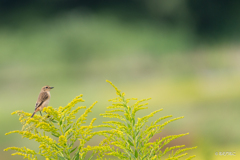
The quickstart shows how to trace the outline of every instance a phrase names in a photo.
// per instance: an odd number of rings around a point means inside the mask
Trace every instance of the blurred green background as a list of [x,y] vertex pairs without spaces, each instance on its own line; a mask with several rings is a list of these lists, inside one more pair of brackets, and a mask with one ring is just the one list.
[[[160,108],[164,109],[156,118],[170,114],[174,117],[185,116],[185,118],[168,125],[159,136],[177,134],[189,132],[189,135],[173,142],[171,144],[185,144],[189,147],[198,146],[191,154],[197,154],[196,160],[235,160],[240,159],[240,97],[240,34],[239,30],[240,24],[240,2],[236,0],[229,1],[225,0],[195,0],[162,0],[158,1],[150,0],[139,0],[106,1],[100,0],[84,1],[66,0],[54,1],[38,0],[34,1],[2,0],[0,4],[0,123],[0,160],[22,160],[20,156],[11,156],[12,151],[3,152],[4,148],[11,146],[24,146],[37,150],[37,143],[22,138],[16,134],[5,136],[6,132],[21,129],[21,125],[18,120],[18,115],[11,116],[12,112],[18,110],[33,112],[36,100],[42,86],[47,85],[54,86],[50,103],[54,108],[64,106],[79,94],[83,94],[86,101],[82,105],[90,106],[95,100],[99,101],[89,116],[89,120],[94,117],[98,118],[97,124],[103,120],[98,114],[104,112],[109,103],[108,99],[116,97],[114,89],[104,80],[109,79],[121,90],[125,92],[127,97],[144,98],[153,97],[149,104],[149,109],[139,114],[141,116]],[[215,155],[216,152],[235,152],[236,156],[223,156]]]

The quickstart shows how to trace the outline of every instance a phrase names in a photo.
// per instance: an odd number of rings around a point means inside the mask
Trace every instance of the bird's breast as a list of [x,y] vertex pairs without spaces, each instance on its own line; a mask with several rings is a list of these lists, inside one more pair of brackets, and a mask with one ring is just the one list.
[[43,104],[42,106],[45,107],[47,107],[49,103],[50,99],[48,98]]

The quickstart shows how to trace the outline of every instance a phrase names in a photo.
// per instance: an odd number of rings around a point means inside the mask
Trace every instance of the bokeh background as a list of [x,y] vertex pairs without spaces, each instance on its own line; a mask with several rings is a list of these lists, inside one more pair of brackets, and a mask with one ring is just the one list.
[[[196,160],[235,160],[240,159],[240,72],[240,29],[240,0],[228,0],[158,0],[123,0],[119,1],[99,0],[86,1],[64,0],[55,1],[37,0],[33,1],[27,0],[0,0],[0,6],[0,156],[0,160],[22,160],[20,156],[11,156],[12,151],[3,152],[4,148],[11,146],[24,146],[37,150],[37,144],[26,139],[22,139],[20,135],[14,134],[6,136],[4,134],[12,130],[22,129],[16,115],[11,116],[11,112],[18,110],[33,112],[36,100],[42,86],[47,85],[56,87],[51,92],[52,96],[50,105],[54,107],[64,106],[79,94],[83,94],[86,101],[82,105],[90,106],[94,101],[99,101],[88,118],[98,117],[97,125],[103,120],[100,116],[110,104],[107,100],[116,97],[114,89],[104,80],[109,79],[121,90],[125,92],[127,97],[144,98],[153,97],[149,104],[149,109],[140,113],[139,117],[160,108],[165,109],[154,118],[171,114],[174,117],[185,116],[185,118],[168,125],[159,136],[177,134],[189,132],[189,135],[173,142],[171,144],[185,144],[189,147],[198,146],[191,154],[197,154]],[[216,152],[235,152],[236,156],[223,156],[215,155]]]

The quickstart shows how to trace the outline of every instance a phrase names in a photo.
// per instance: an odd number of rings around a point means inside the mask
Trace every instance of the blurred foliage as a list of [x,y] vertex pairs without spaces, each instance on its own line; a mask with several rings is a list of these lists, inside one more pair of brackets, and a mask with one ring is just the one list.
[[192,28],[195,34],[201,37],[209,38],[212,36],[222,36],[221,33],[225,36],[237,38],[239,35],[238,29],[240,25],[239,17],[240,13],[239,9],[240,3],[238,0],[233,0],[229,1],[225,0],[214,0],[210,1],[206,0],[198,0],[194,1],[190,0],[162,0],[158,1],[152,0],[140,0],[142,1],[130,0],[115,1],[103,0],[81,1],[69,0],[54,1],[38,0],[34,1],[26,0],[21,1],[15,0],[0,0],[1,25],[7,24],[13,28],[17,21],[20,23],[26,19],[30,20],[36,17],[44,17],[44,19],[50,19],[55,16],[60,14],[74,10],[77,11],[95,13],[108,12],[123,19],[125,21],[134,21],[137,19],[144,19],[151,23],[165,24],[169,26],[182,26],[188,28]]
[[[148,96],[152,97],[153,107],[148,109],[153,111],[161,107],[167,113],[186,117],[181,121],[175,122],[182,125],[181,130],[170,130],[179,125],[170,124],[168,132],[179,134],[175,131],[187,132],[191,128],[190,137],[185,140],[189,146],[198,145],[199,149],[198,159],[207,159],[218,160],[223,158],[215,155],[215,151],[228,150],[239,152],[240,130],[238,126],[239,116],[240,95],[239,34],[239,1],[235,0],[229,1],[224,0],[216,1],[199,0],[193,1],[188,0],[156,1],[131,1],[77,1],[69,0],[53,1],[39,0],[33,1],[1,0],[0,5],[0,102],[0,125],[2,129],[0,133],[0,150],[18,142],[19,146],[27,144],[34,146],[32,142],[26,142],[10,135],[8,139],[3,134],[20,126],[15,123],[16,118],[7,116],[15,110],[23,110],[27,112],[32,112],[40,88],[45,85],[51,85],[57,88],[52,94],[50,105],[55,106],[66,104],[72,97],[81,93],[89,95],[86,103],[100,99],[99,108],[92,108],[100,112],[107,103],[101,99],[111,99],[111,91],[104,85],[104,80],[110,79],[119,84],[128,93],[130,97],[135,96],[142,98]],[[6,152],[0,151],[0,158],[12,160]],[[239,159],[239,155],[225,158]],[[163,136],[159,134],[155,138]]]

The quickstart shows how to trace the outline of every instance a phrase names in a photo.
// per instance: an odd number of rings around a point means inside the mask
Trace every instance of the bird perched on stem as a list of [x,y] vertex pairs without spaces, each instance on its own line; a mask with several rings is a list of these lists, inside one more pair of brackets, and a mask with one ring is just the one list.
[[43,108],[48,106],[50,99],[51,95],[50,97],[50,90],[54,88],[55,87],[45,86],[44,87],[43,86],[39,95],[35,106],[35,110],[32,115],[31,118],[35,115],[36,112],[40,111],[41,116],[42,114],[41,112]]

